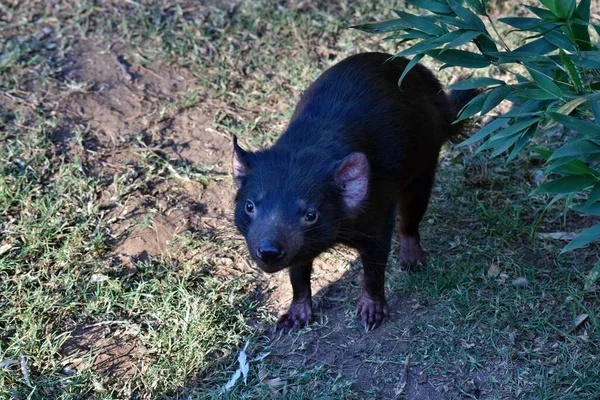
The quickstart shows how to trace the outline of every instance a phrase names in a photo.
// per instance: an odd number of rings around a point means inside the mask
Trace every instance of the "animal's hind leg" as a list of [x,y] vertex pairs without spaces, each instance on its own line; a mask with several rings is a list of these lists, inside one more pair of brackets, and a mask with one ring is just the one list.
[[420,244],[419,225],[427,209],[435,174],[435,165],[434,168],[413,181],[404,188],[401,194],[399,202],[399,209],[400,221],[399,225],[400,239],[400,263],[404,266],[412,266],[426,261],[426,254],[422,249]]

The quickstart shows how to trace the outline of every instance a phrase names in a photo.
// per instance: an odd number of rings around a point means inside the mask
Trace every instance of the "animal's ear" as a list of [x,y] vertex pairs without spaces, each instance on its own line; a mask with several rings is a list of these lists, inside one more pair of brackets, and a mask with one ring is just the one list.
[[368,191],[368,187],[370,172],[369,162],[363,153],[352,153],[343,159],[338,165],[334,177],[336,183],[341,190],[344,203],[350,211],[356,210],[362,203],[365,199]]
[[241,187],[245,178],[250,171],[250,167],[246,159],[248,153],[239,146],[237,142],[237,138],[234,134],[233,139],[233,155],[232,160],[233,174],[236,185],[238,189]]

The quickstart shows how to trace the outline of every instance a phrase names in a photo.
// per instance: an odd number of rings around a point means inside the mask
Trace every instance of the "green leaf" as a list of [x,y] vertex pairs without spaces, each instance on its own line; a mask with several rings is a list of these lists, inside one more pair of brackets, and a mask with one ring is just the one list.
[[533,13],[539,17],[546,21],[551,21],[556,20],[556,16],[551,12],[546,9],[545,9],[538,7],[526,5],[525,7],[527,8]]
[[434,40],[439,44],[447,43],[452,41],[461,35],[466,30],[459,29],[447,33],[443,35],[436,37]]
[[562,92],[558,86],[549,78],[535,69],[529,67],[525,67],[528,71],[533,79],[535,84],[540,88],[545,91],[549,94],[559,99],[561,99],[563,96]]
[[452,12],[451,8],[445,4],[434,0],[405,0],[409,3],[417,7],[425,9],[435,13],[448,14]]
[[589,205],[585,204],[579,204],[572,207],[571,208],[576,211],[580,213],[597,216],[600,216],[600,203],[596,202],[594,203]]
[[549,172],[557,169],[565,173],[576,175],[586,175],[595,176],[595,172],[586,164],[584,162],[573,157],[563,157],[553,162],[545,169]]
[[444,15],[437,15],[436,18],[439,22],[449,25],[455,26],[459,28],[470,30],[474,29],[471,25],[459,19],[450,16]]
[[558,47],[556,45],[543,38],[541,38],[527,43],[514,50],[515,51],[521,53],[530,53],[538,55],[543,55],[553,51]]
[[542,26],[546,23],[539,18],[521,17],[509,17],[505,18],[499,18],[498,21],[516,28],[520,30],[531,30]]
[[[495,145],[493,150],[490,156],[493,158],[501,154],[507,150],[521,138],[522,134],[521,135],[517,135],[506,138],[503,140],[499,142],[494,142]],[[477,150],[479,151],[481,148]]]
[[475,10],[475,12],[481,15],[486,15],[486,7],[484,3],[480,0],[466,0],[466,2],[471,8]]
[[570,38],[560,31],[556,30],[552,30],[544,33],[543,35],[544,39],[553,44],[558,48],[566,50],[571,52],[575,52],[577,50]]
[[459,111],[457,120],[453,122],[455,123],[467,119],[471,117],[479,112],[489,92],[480,93],[465,105],[462,110]]
[[413,67],[418,64],[418,62],[422,59],[424,55],[422,54],[417,54],[412,58],[406,66],[401,76],[398,81],[398,86],[401,88],[402,83],[404,78]]
[[538,147],[533,147],[532,150],[538,154],[545,160],[546,160],[552,155],[552,151],[547,149],[543,149]]
[[475,78],[471,78],[464,80],[459,81],[453,84],[448,86],[448,90],[463,90],[479,88],[494,85],[505,85],[504,81],[492,78],[484,77],[479,77]]
[[591,98],[591,95],[588,99],[592,112],[594,116],[595,120],[596,123],[600,123],[600,101],[596,99]]
[[557,12],[556,3],[557,1],[559,2],[564,0],[541,0],[539,1],[550,10],[555,16],[559,16]]
[[383,33],[401,30],[412,27],[406,21],[400,18],[401,19],[397,19],[380,22],[374,23],[370,23],[351,26],[351,28],[361,30],[370,33]]
[[514,122],[505,129],[497,133],[493,138],[494,139],[510,136],[514,135],[522,131],[539,122],[541,118],[537,117],[526,120]]
[[432,38],[428,40],[424,40],[409,47],[396,54],[396,57],[402,57],[425,52],[425,51],[434,49],[438,47],[440,43],[437,43],[437,40]]
[[593,226],[585,229],[566,246],[561,252],[561,254],[583,247],[591,243],[600,238],[600,223]]
[[575,25],[575,23],[572,27],[573,34],[575,38],[576,45],[578,46],[580,50],[584,51],[588,51],[592,50],[592,45],[589,33],[587,26]]
[[567,128],[574,130],[582,135],[600,139],[600,125],[596,123],[595,124],[591,123],[585,122],[577,118],[554,112],[549,112],[548,115]]
[[418,16],[402,11],[394,10],[395,13],[406,23],[411,27],[432,35],[440,35],[444,34],[444,30],[440,26],[435,23],[433,19],[427,16]]
[[427,39],[431,37],[431,36],[423,32],[417,30],[411,29],[406,29],[405,31],[406,33],[399,34],[395,34],[385,37],[383,40],[401,39],[405,40],[420,39]]
[[516,156],[525,146],[529,141],[531,137],[536,130],[536,126],[531,126],[528,130],[520,135],[519,140],[515,144],[508,157],[507,156],[506,164],[513,160]]
[[513,87],[514,93],[517,98],[532,100],[556,100],[556,97],[543,90],[536,87],[532,87],[534,84],[529,83],[525,84],[512,85]]
[[497,52],[498,50],[496,43],[491,38],[489,34],[490,33],[483,33],[483,34],[475,38],[474,41],[478,48],[482,53],[486,54],[490,52]]
[[486,114],[499,104],[503,100],[508,96],[511,91],[511,87],[504,85],[495,88],[491,90],[484,103],[481,110],[481,116]]
[[576,193],[593,185],[598,181],[595,177],[588,175],[568,175],[570,176],[561,177],[545,183],[537,188],[531,193],[538,194],[561,194]]
[[483,126],[479,131],[469,138],[455,146],[458,148],[466,146],[474,143],[488,136],[495,131],[499,129],[506,124],[505,120],[498,118]]
[[518,104],[518,107],[514,107],[502,116],[506,118],[511,117],[522,117],[533,112],[541,113],[537,110],[540,110],[543,106],[543,102],[531,100],[527,100],[521,104]]
[[556,12],[559,17],[566,19],[568,19],[572,17],[575,10],[575,0],[559,0],[555,2]]
[[577,5],[576,12],[577,17],[587,22],[589,22],[590,16],[590,0],[580,0],[579,4]]
[[482,55],[466,51],[453,49],[447,50],[429,50],[424,53],[444,63],[454,66],[458,66],[470,68],[483,68],[490,65],[490,61]]
[[486,31],[485,25],[480,18],[467,8],[466,8],[459,3],[454,0],[447,0],[448,5],[449,5],[457,16],[474,29],[484,32]]
[[519,132],[518,132],[510,136],[497,137],[497,135],[491,137],[484,143],[476,149],[475,154],[477,154],[485,150],[497,148],[501,146],[506,145],[505,150],[518,140],[519,136]]
[[585,91],[585,87],[583,79],[579,71],[576,66],[573,62],[561,48],[559,52],[563,67],[564,67],[571,82],[575,87],[578,93],[582,93]]
[[596,144],[596,143],[586,139],[581,140],[577,140],[569,142],[554,152],[548,160],[549,161],[562,157],[578,156],[590,154],[596,154],[600,153],[600,145]]
[[587,276],[585,282],[584,286],[584,290],[586,290],[590,289],[593,285],[600,277],[600,260],[599,260],[590,271]]
[[[600,69],[600,51],[581,51],[576,54],[567,54],[568,57],[575,62],[579,69]],[[561,63],[560,55],[557,54],[547,57],[551,60],[559,64]]]
[[480,31],[468,31],[464,32],[453,40],[448,43],[445,47],[445,49],[451,49],[449,48],[459,47],[471,41],[482,34]]
[[[519,139],[519,134],[526,130],[530,129],[531,124],[532,125],[540,119],[533,119],[533,120],[514,123],[508,127],[498,132],[494,135],[485,143],[477,149],[477,152],[488,149],[497,147],[501,144],[505,144],[510,142],[506,148]],[[511,138],[512,141],[508,141],[507,138]]]
[[[600,199],[600,181],[599,183],[595,184],[590,193],[588,196],[586,204],[588,206]],[[600,202],[599,204],[598,203],[600,209]]]
[[534,62],[542,62],[546,63],[551,61],[551,58],[543,55],[532,52],[527,52],[514,50],[509,52],[487,52],[486,55],[497,57],[501,63],[511,63]]

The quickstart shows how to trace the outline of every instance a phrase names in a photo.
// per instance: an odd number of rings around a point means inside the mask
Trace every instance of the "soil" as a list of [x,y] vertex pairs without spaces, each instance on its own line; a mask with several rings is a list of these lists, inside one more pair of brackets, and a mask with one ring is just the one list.
[[65,373],[91,362],[93,369],[109,376],[121,379],[131,376],[138,371],[143,371],[148,360],[146,350],[136,337],[136,332],[123,328],[111,329],[110,324],[85,327],[78,327],[72,332],[69,340],[63,345],[62,354],[66,361]]
[[[230,224],[233,185],[228,180],[227,166],[230,142],[227,136],[212,128],[212,116],[205,101],[185,109],[174,103],[184,94],[193,91],[194,78],[188,71],[157,63],[143,67],[127,51],[115,44],[109,52],[100,40],[88,39],[75,44],[69,54],[70,63],[63,79],[70,81],[75,89],[60,96],[59,109],[66,117],[65,136],[55,138],[67,156],[83,157],[87,166],[98,175],[123,179],[130,183],[149,171],[139,169],[140,161],[151,155],[159,159],[201,169],[204,174],[212,177],[207,182],[162,176],[143,180],[151,183],[133,193],[120,194],[114,184],[108,184],[101,197],[114,239],[113,256],[125,266],[126,273],[135,273],[135,263],[169,254],[169,241],[176,235],[186,232],[200,232],[221,230]],[[68,365],[75,369],[91,356],[93,368],[108,375],[127,375],[140,368],[145,352],[133,333],[101,326],[89,328],[79,327],[71,331],[71,336],[62,349],[63,356],[74,360]],[[90,132],[84,137],[83,149],[72,146],[69,132],[75,127],[88,126]]]

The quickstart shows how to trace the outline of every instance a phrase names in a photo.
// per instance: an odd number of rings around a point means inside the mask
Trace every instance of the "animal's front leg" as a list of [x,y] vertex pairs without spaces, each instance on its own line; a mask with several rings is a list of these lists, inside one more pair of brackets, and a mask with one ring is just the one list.
[[366,330],[376,329],[388,315],[388,307],[385,296],[384,283],[385,285],[385,270],[388,256],[390,251],[394,214],[390,213],[386,229],[381,235],[364,241],[358,249],[362,260],[364,273],[363,280],[363,292],[358,304],[356,311],[361,320],[361,323]]
[[289,270],[289,275],[293,290],[293,300],[287,312],[278,319],[277,329],[282,329],[286,332],[299,329],[304,326],[313,321],[313,317],[311,291],[311,283],[310,281],[312,269],[312,263],[291,266]]

